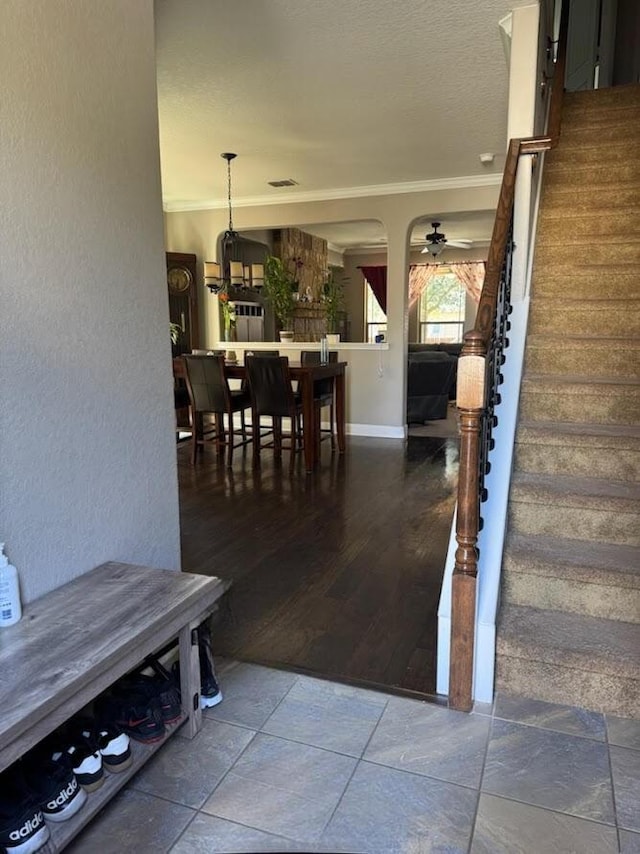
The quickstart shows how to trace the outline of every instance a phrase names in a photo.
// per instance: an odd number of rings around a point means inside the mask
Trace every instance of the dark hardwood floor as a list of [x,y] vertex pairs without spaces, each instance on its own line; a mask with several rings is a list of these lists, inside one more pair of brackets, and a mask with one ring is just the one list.
[[188,443],[178,446],[183,570],[230,579],[229,606],[214,623],[214,645],[217,654],[361,684],[431,694],[435,692],[436,613],[453,510],[458,468],[458,439],[412,437],[408,442],[349,437],[346,456],[332,455],[327,443],[323,443],[321,470],[306,476],[300,460],[291,475],[286,452],[281,469],[274,466],[272,455],[264,452],[261,471],[253,472],[250,453],[237,450],[233,470],[217,464],[212,448],[194,470],[190,465]]

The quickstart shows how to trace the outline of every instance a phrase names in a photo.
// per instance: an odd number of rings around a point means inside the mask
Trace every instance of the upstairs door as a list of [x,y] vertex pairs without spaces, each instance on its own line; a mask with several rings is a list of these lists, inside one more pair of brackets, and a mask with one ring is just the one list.
[[565,86],[568,91],[606,87],[612,85],[616,24],[616,0],[571,0],[570,5]]

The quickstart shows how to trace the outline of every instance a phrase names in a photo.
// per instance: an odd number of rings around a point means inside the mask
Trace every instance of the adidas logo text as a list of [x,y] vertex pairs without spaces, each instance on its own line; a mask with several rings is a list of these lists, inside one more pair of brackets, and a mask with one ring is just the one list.
[[54,811],[56,807],[64,806],[75,794],[78,788],[78,782],[74,777],[70,782],[56,797],[47,802],[46,807],[49,811]]
[[19,841],[33,834],[39,829],[43,822],[42,812],[36,811],[31,819],[29,819],[18,829],[10,832],[9,837],[11,841]]

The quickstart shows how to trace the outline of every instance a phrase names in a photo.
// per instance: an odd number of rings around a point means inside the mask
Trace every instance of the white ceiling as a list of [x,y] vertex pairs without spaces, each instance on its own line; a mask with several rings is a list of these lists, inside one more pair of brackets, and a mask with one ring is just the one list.
[[[166,210],[218,207],[226,204],[226,165],[219,153],[231,150],[239,155],[232,165],[234,209],[243,205],[332,198],[422,187],[440,179],[477,178],[502,171],[506,141],[507,67],[497,22],[514,6],[527,5],[529,0],[156,0],[158,91],[163,197]],[[432,219],[441,220],[448,238],[488,239],[492,217],[466,214],[439,216],[437,211],[424,211],[426,231]],[[372,223],[325,227],[322,235],[336,245],[375,244],[382,238]],[[267,181],[293,177],[298,187],[272,189]],[[495,152],[494,165],[481,165],[479,153]],[[415,234],[425,237],[422,224]]]

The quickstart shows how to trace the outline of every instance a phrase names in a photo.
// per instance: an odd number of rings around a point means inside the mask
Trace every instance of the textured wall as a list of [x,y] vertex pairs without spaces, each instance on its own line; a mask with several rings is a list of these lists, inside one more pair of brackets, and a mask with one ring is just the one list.
[[3,0],[0,66],[3,94],[0,103],[0,296],[0,536],[19,571],[26,602],[109,559],[175,568],[179,567],[179,533],[172,388],[159,169],[152,0]]

